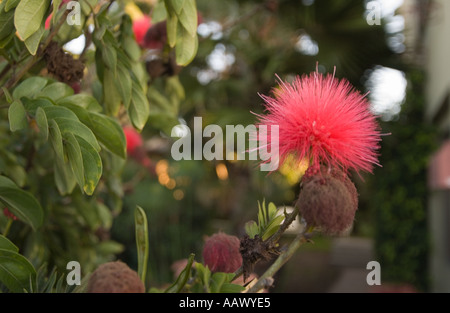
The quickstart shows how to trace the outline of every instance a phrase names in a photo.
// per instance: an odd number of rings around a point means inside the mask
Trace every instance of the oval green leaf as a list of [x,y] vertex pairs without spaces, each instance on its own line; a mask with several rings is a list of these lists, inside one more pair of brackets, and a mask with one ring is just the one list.
[[63,135],[63,137],[65,140],[64,148],[70,165],[73,173],[77,182],[81,189],[84,189],[85,180],[84,177],[84,168],[83,159],[80,146],[76,138],[71,132],[68,132]]
[[5,249],[0,249],[0,280],[11,292],[18,293],[25,292],[23,291],[32,292],[36,288],[35,284],[36,278],[36,272],[32,264],[23,256],[14,251],[9,250]]
[[18,247],[14,245],[11,241],[4,236],[2,235],[0,235],[0,249],[8,250],[10,251],[17,252],[19,251]]
[[128,110],[128,114],[133,125],[136,129],[142,130],[146,123],[149,117],[149,105],[148,100],[141,87],[137,82],[133,82],[132,87],[132,98]]
[[13,132],[26,128],[28,125],[26,111],[21,101],[16,99],[12,103],[9,107],[8,112],[8,117],[10,126],[10,130]]
[[0,176],[0,200],[18,219],[31,226],[35,230],[40,227],[43,221],[43,210],[36,198],[30,193],[18,188],[14,182],[5,176]]
[[74,90],[68,85],[64,83],[60,82],[55,82],[45,87],[38,95],[38,96],[42,97],[46,97],[51,99],[56,102],[57,101],[62,98],[70,96],[74,94]]
[[48,81],[44,78],[35,76],[33,77],[28,78],[22,82],[14,89],[13,94],[12,94],[14,99],[20,99],[21,97],[25,97],[32,98],[40,92],[46,85]]
[[78,142],[81,150],[82,159],[84,171],[84,183],[83,188],[84,192],[88,195],[92,195],[99,181],[102,174],[102,161],[100,156],[96,149],[87,141],[80,137],[76,136]]
[[50,141],[56,154],[57,158],[59,158],[63,163],[64,161],[64,154],[62,138],[61,130],[55,120],[49,120],[49,127]]
[[38,107],[36,111],[36,115],[35,117],[36,123],[38,127],[40,134],[40,135],[43,139],[47,141],[48,139],[49,130],[48,129],[49,127],[47,117],[45,112],[43,108],[42,107]]
[[44,15],[48,8],[51,0],[22,0],[18,5],[15,10],[14,23],[18,33],[22,40],[24,40],[28,38],[38,30],[44,18]]
[[88,142],[98,151],[100,151],[100,147],[96,138],[92,131],[85,125],[79,121],[67,118],[55,118],[54,120],[57,122],[63,136],[64,138],[66,134],[70,133],[74,135],[78,136],[84,139]]

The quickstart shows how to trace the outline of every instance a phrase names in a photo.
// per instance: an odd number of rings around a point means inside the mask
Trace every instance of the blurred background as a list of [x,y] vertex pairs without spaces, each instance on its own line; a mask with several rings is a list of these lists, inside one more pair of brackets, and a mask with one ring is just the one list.
[[[197,5],[202,18],[198,27],[199,47],[196,59],[179,73],[178,80],[184,88],[182,100],[161,113],[153,111],[152,119],[143,132],[145,151],[155,169],[149,172],[135,159],[128,160],[123,175],[125,190],[123,209],[113,222],[112,238],[126,246],[121,259],[136,267],[133,211],[136,205],[143,207],[148,214],[150,238],[149,280],[151,285],[160,286],[173,281],[172,264],[187,257],[192,251],[200,261],[204,237],[219,231],[238,236],[244,235],[244,223],[257,217],[257,201],[272,202],[281,207],[291,207],[298,195],[300,174],[287,164],[270,175],[260,171],[254,161],[173,161],[169,150],[174,139],[158,129],[180,123],[192,127],[193,117],[203,117],[203,125],[250,125],[255,123],[255,116],[250,112],[263,112],[262,100],[258,94],[268,94],[276,84],[276,74],[285,80],[317,70],[324,73],[336,71],[336,77],[348,79],[362,93],[368,92],[374,114],[378,115],[383,132],[391,135],[383,137],[380,161],[383,167],[376,168],[373,174],[352,176],[360,194],[360,202],[354,227],[348,236],[339,238],[317,237],[314,244],[302,247],[295,257],[277,275],[272,292],[364,292],[391,291],[450,292],[450,162],[449,133],[450,127],[448,58],[450,51],[450,2],[434,0],[269,0],[265,1],[239,0],[198,0]],[[382,285],[376,288],[366,285],[367,263],[372,260],[380,262]],[[145,14],[151,15],[152,1],[134,1]],[[261,272],[266,264],[262,264],[256,270]]]

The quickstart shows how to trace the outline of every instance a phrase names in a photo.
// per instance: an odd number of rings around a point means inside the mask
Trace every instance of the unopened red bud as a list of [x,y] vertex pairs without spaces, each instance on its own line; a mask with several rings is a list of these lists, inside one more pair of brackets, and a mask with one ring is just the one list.
[[219,272],[232,273],[241,267],[243,261],[240,252],[240,240],[236,236],[228,235],[222,232],[220,232],[207,238],[204,245],[203,254],[204,264],[213,272]]
[[358,204],[358,198],[356,188],[346,174],[342,171],[334,169],[330,170],[323,166],[319,172],[311,175],[305,175],[302,182],[303,186],[296,204],[299,209],[301,215],[308,225],[320,228],[322,232],[331,235],[340,235],[349,229],[353,224],[354,219]]
[[146,288],[136,272],[130,268],[124,263],[120,261],[116,261],[114,262],[110,262],[100,265],[92,274],[89,279],[87,289],[87,293],[144,293]]

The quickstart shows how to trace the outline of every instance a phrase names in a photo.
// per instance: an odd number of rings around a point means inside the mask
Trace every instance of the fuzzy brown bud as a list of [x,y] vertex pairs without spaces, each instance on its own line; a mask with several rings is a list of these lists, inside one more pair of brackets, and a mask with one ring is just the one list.
[[220,272],[231,273],[236,271],[242,264],[242,257],[240,253],[240,240],[236,236],[228,235],[222,232],[219,232],[208,238],[205,242],[203,250],[203,257],[205,265],[207,265],[212,272]]
[[308,176],[306,174],[302,182],[302,189],[296,204],[299,209],[301,215],[309,226],[319,227],[323,233],[331,235],[339,235],[343,233],[352,226],[358,205],[358,199],[356,187],[344,172],[336,169],[327,169],[323,167],[319,173]]
[[138,274],[124,263],[120,261],[113,262],[110,262],[100,265],[92,274],[89,279],[87,290],[88,293],[145,293],[145,288],[143,283],[139,278]]

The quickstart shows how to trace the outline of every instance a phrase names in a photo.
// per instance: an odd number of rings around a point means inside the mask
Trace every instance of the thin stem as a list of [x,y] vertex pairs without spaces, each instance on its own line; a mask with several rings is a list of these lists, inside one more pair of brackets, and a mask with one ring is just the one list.
[[4,231],[3,234],[4,237],[7,237],[8,233],[9,233],[13,220],[12,218],[8,218],[8,220]]
[[252,286],[246,293],[253,293],[257,292],[265,287],[266,281],[274,276],[274,274],[278,272],[281,268],[294,254],[298,250],[300,246],[309,241],[308,240],[304,232],[298,234],[285,251],[282,252],[277,259],[268,269],[258,280],[255,285]]

